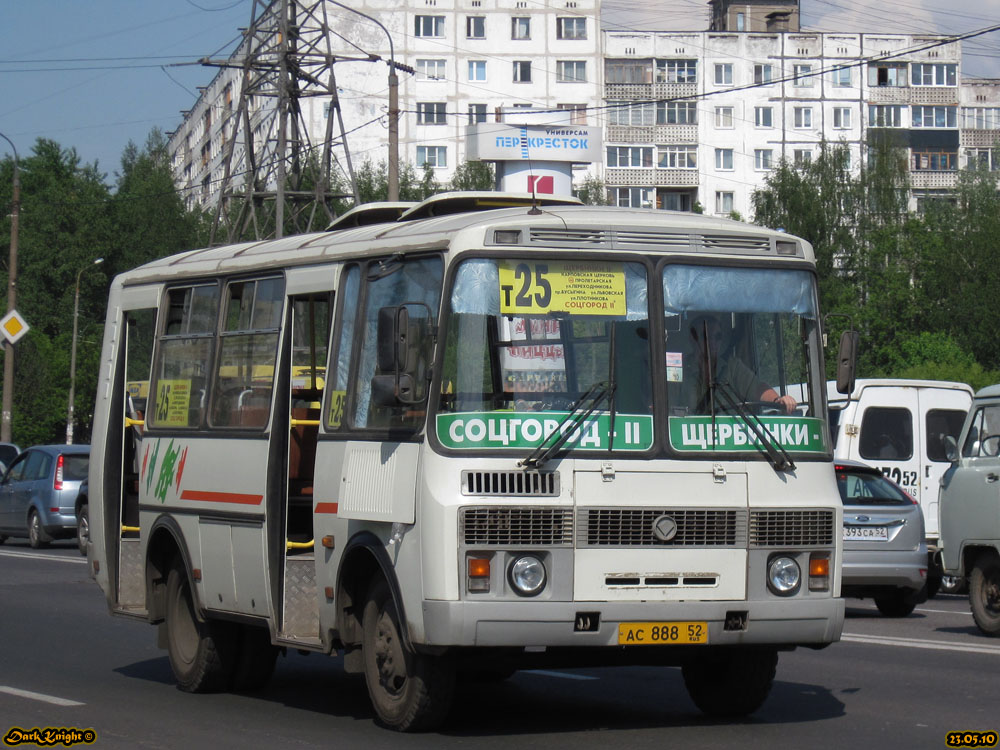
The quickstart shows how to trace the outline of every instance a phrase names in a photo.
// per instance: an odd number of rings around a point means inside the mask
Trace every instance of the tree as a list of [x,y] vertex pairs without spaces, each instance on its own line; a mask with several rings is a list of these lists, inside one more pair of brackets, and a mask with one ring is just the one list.
[[596,206],[608,205],[608,200],[606,187],[604,182],[595,176],[588,175],[579,187],[574,190],[577,197],[586,205],[598,205]]
[[466,161],[457,167],[448,186],[449,191],[494,191],[496,181],[494,168],[491,164],[481,161]]

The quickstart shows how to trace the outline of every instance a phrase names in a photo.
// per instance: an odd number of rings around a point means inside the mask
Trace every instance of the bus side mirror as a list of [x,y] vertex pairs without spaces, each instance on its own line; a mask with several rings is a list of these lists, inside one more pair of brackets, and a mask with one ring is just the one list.
[[840,341],[837,364],[837,389],[839,393],[848,394],[854,391],[856,375],[856,362],[859,339],[859,333],[853,330],[843,331]]
[[374,404],[381,406],[414,405],[422,402],[426,396],[425,357],[428,353],[430,310],[424,305],[411,303],[415,308],[425,308],[428,316],[412,315],[407,304],[382,308],[378,311],[376,338],[376,374],[372,380],[372,396]]
[[944,453],[947,460],[953,463],[957,461],[959,457],[958,446],[956,438],[950,435],[944,435],[943,438]]

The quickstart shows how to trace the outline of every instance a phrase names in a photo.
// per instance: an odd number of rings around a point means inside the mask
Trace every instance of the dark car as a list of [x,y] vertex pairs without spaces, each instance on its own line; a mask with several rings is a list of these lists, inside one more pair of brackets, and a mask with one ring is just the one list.
[[87,478],[90,449],[88,445],[50,445],[29,447],[11,463],[0,482],[0,543],[11,537],[27,537],[32,548],[38,548],[57,538],[65,538],[77,535],[76,503],[82,482]]
[[922,511],[913,498],[874,467],[855,461],[838,461],[835,465],[836,477],[843,504],[843,556],[842,593],[844,597],[873,598],[878,609],[884,616],[901,617],[909,615],[927,596],[926,580],[928,560]]
[[6,468],[11,465],[16,458],[21,452],[19,447],[15,443],[0,442],[0,474],[6,471]]

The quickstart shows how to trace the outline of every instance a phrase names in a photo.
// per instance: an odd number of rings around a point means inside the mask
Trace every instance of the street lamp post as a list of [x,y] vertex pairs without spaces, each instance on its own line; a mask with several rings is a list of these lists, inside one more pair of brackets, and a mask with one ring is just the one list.
[[[8,137],[0,132],[0,136],[10,144],[14,154],[12,188],[11,231],[8,272],[8,297],[7,312],[14,311],[16,303],[16,286],[20,198],[19,163],[16,148]],[[2,420],[0,420],[0,442],[11,442],[11,431],[14,372],[14,346],[8,340],[5,345],[2,405]]]
[[[66,444],[72,444],[74,433],[74,411],[75,389],[76,353],[77,345],[78,321],[79,296],[82,273],[92,266],[85,266],[79,270],[76,279],[74,302],[74,310],[71,348],[70,381],[66,435]],[[96,258],[91,265],[98,265],[103,262],[104,258]]]
[[394,202],[399,200],[399,147],[398,122],[399,116],[397,67],[395,61],[393,39],[387,28],[378,20],[337,0],[330,0],[335,5],[357,14],[371,21],[381,28],[388,38],[390,54],[388,86],[389,86],[388,132],[389,144],[387,191],[387,199]]

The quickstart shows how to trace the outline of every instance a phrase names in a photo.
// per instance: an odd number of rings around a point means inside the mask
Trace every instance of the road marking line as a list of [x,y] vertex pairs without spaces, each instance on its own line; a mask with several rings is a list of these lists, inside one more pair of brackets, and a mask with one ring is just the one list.
[[919,648],[932,650],[955,651],[973,653],[1000,655],[1000,646],[979,645],[940,641],[929,641],[917,639],[886,636],[865,636],[857,634],[845,634],[841,635],[841,640],[846,642],[914,648]]
[[81,706],[86,705],[85,703],[43,694],[0,685],[0,693],[5,693],[16,696],[61,706]]
[[541,670],[524,670],[525,673],[575,680],[597,680],[600,678],[592,676],[573,674],[561,672]]
[[41,559],[54,561],[67,562],[86,565],[87,561],[81,557],[76,558],[42,554],[43,553],[32,553],[13,551],[0,551],[0,556],[17,557],[31,559]]
[[918,612],[936,613],[949,614],[955,614],[968,616],[972,616],[972,612],[967,612],[948,610],[941,610],[920,608],[916,608],[915,611]]

